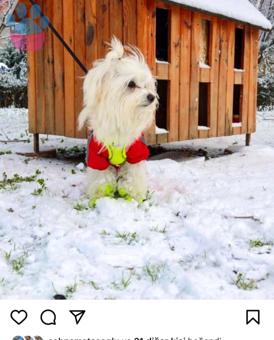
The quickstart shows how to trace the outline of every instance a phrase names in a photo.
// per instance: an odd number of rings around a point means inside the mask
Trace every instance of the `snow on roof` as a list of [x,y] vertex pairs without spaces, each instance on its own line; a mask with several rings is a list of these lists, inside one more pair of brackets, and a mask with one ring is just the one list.
[[166,1],[184,5],[193,8],[215,14],[234,19],[241,22],[248,23],[255,26],[268,30],[272,28],[270,21],[266,19],[264,15],[249,2],[249,0],[168,0]]

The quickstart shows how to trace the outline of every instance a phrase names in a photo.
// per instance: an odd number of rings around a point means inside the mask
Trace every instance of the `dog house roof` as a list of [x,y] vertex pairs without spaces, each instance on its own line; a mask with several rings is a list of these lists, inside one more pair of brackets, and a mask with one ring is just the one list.
[[[272,30],[272,25],[270,21],[253,5],[247,0],[166,0],[167,2],[180,4],[191,8],[221,16],[245,23],[247,23],[265,30]],[[11,14],[19,0],[10,0],[12,5],[7,10]],[[4,13],[4,18],[8,14]],[[1,23],[1,15],[0,17],[0,25]]]
[[167,2],[175,3],[179,4],[199,10],[229,18],[245,23],[251,24],[251,25],[259,27],[266,30],[271,30],[272,26],[269,20],[254,6],[247,0],[167,0]]

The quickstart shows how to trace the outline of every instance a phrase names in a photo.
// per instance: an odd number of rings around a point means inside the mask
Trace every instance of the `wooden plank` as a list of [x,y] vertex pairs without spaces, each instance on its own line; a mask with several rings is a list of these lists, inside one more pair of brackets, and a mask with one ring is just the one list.
[[123,41],[123,0],[110,0],[110,16],[111,14],[110,23],[110,33],[115,36],[122,41]]
[[219,21],[217,17],[212,18],[211,33],[211,62],[210,60],[211,68],[211,72],[210,95],[210,104],[209,127],[210,125],[209,137],[213,137],[217,136],[218,114],[218,101],[219,79],[219,73],[220,51],[220,30]]
[[[45,80],[44,78],[45,84],[45,94],[44,92],[45,100],[45,132],[48,134],[55,134],[55,119],[54,88],[54,77],[53,54],[53,35],[49,27],[46,31],[47,36],[46,41],[44,48],[44,64]],[[44,7],[43,9],[45,14],[49,19],[51,21],[53,17],[53,5],[51,1],[47,0],[48,1],[44,1]]]
[[97,43],[98,58],[103,58],[105,55],[108,49],[108,45],[106,43],[110,42],[111,37],[110,34],[110,17],[109,4],[109,0],[97,0],[97,31],[98,45]]
[[227,83],[228,61],[228,32],[227,28],[228,24],[228,21],[222,19],[219,21],[220,25],[220,47],[221,55],[220,53],[219,74],[219,82],[218,105],[218,117],[217,136],[224,136],[225,134],[226,117]]
[[[147,61],[149,66],[151,70],[154,75],[156,74],[156,7],[155,0],[147,0],[147,31],[148,33],[146,37],[147,37]],[[155,120],[154,122],[151,126],[145,133],[145,138],[147,143],[152,145],[156,144],[155,125]]]
[[206,68],[200,67],[200,71],[199,80],[200,82],[204,82],[209,83],[211,79],[211,68]]
[[183,8],[181,8],[181,47],[180,70],[180,85],[179,89],[180,93],[180,101],[179,124],[179,140],[185,140],[189,138],[189,126],[190,104],[190,76],[191,54],[191,38],[192,18],[191,11]]
[[202,129],[198,129],[198,136],[200,139],[204,139],[209,137],[209,128],[208,130]]
[[[65,117],[64,78],[64,49],[62,44],[54,34],[53,39],[53,45],[54,67],[54,89],[55,103],[54,101],[55,109],[55,133],[58,135],[65,135]],[[57,31],[63,36],[63,0],[54,0],[53,3],[53,23]]]
[[234,40],[235,34],[235,25],[234,23],[229,21],[227,24],[227,46],[228,50],[227,59],[227,83],[226,94],[227,92],[226,98],[225,121],[225,135],[231,135],[232,133],[232,125],[233,105],[233,101],[234,79],[234,60],[235,42],[234,44],[235,38]]
[[251,28],[251,43],[250,66],[250,76],[249,91],[250,95],[249,100],[248,125],[248,133],[252,133],[256,131],[256,124],[257,102],[257,89],[258,67],[258,60],[259,38],[259,30],[255,28]]
[[168,142],[168,133],[164,133],[166,134],[157,134],[156,137],[157,144],[163,144]]
[[148,32],[147,38],[148,54],[148,63],[154,75],[156,72],[156,13],[155,0],[147,0],[147,12]]
[[[45,76],[44,63],[44,45],[41,49],[37,50],[35,54],[36,74],[36,93],[37,97],[36,100],[36,104],[37,112],[36,110],[37,120],[37,133],[45,133],[45,101],[44,80]],[[43,6],[43,2],[40,0],[36,3],[41,6],[39,7],[43,10],[44,10]]]
[[241,85],[243,84],[244,78],[244,73],[242,71],[236,70],[234,68],[234,84]]
[[[74,69],[74,60],[66,50],[64,50],[64,62],[65,68],[64,72],[65,88],[65,135],[71,137],[75,137],[75,99],[74,84],[75,80]],[[74,50],[74,0],[63,0],[63,31],[64,39],[69,46]]]
[[28,107],[29,127],[29,132],[31,133],[35,133],[37,132],[36,113],[36,85],[36,75],[35,52],[33,51],[28,51],[28,67],[29,71],[28,76]]
[[175,6],[170,9],[171,13],[170,14],[171,18],[170,27],[171,32],[170,41],[170,64],[169,68],[170,90],[170,94],[172,97],[169,102],[169,109],[167,117],[169,134],[168,137],[168,142],[177,141],[179,136],[179,97],[180,65],[180,48],[181,28],[181,24],[180,7]]
[[251,34],[250,27],[246,25],[244,33],[245,40],[244,43],[244,61],[243,82],[243,88],[242,109],[242,115],[241,119],[242,127],[241,132],[246,134],[248,129],[247,125],[249,112],[249,97],[253,95],[250,92],[249,84],[250,80],[250,71],[251,73],[250,67],[251,45]]
[[201,18],[200,13],[192,12],[192,25],[191,48],[191,63],[190,86],[190,109],[189,132],[189,138],[191,139],[198,138],[198,117],[199,95],[199,68],[200,46]]
[[232,127],[232,134],[235,135],[240,135],[242,133],[241,128],[242,127]]
[[[86,49],[85,47],[86,43],[85,34],[85,0],[78,0],[74,2],[74,37],[75,53],[78,57],[81,62],[85,63],[86,58],[85,53]],[[83,78],[85,75],[85,73],[80,67],[77,63],[74,63],[74,72],[75,76],[74,89],[75,98],[74,105],[74,126],[75,130],[74,133],[76,137],[81,138],[85,138],[85,131],[79,131],[77,127],[78,116],[81,111],[83,107]]]
[[147,40],[148,35],[148,31],[147,10],[147,0],[137,0],[137,19],[138,17],[137,24],[137,45],[144,55],[144,56],[147,61],[148,55],[148,38]]
[[156,75],[157,79],[168,80],[169,78],[169,64],[167,63],[156,63]]
[[136,0],[123,0],[123,40],[125,44],[129,44],[136,45],[137,43],[137,14],[136,16],[137,10],[137,5]]
[[86,66],[89,70],[91,68],[93,63],[97,58],[97,12],[96,14],[97,8],[97,1],[92,0],[85,0],[85,15],[86,37]]

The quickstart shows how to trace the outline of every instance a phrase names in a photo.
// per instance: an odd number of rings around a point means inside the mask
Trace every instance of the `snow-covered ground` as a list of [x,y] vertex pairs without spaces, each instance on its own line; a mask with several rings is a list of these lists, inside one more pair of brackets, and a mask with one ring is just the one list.
[[[185,142],[171,146],[197,150],[202,147],[212,154],[222,154],[226,147],[234,153],[206,160],[202,157],[186,157],[184,153],[170,151],[167,155],[173,159],[150,160],[148,164],[152,196],[149,200],[139,206],[135,203],[105,198],[98,201],[96,209],[86,209],[88,199],[84,196],[85,172],[81,165],[62,160],[29,158],[17,155],[18,151],[33,151],[27,130],[27,110],[0,109],[0,299],[49,299],[58,293],[73,299],[136,299],[165,298],[188,299],[274,299],[274,113],[258,114],[258,132],[254,135],[252,147],[244,148],[244,136]],[[84,141],[78,141],[54,137],[43,138],[42,149],[60,146],[84,145]],[[15,137],[26,142],[11,142]],[[7,180],[13,178],[13,184]]]

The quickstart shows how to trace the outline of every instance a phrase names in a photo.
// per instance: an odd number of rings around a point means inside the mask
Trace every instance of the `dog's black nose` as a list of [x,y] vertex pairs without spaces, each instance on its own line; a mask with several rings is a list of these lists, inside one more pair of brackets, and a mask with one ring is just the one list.
[[150,93],[147,97],[147,100],[151,103],[155,100],[155,96],[151,94]]

